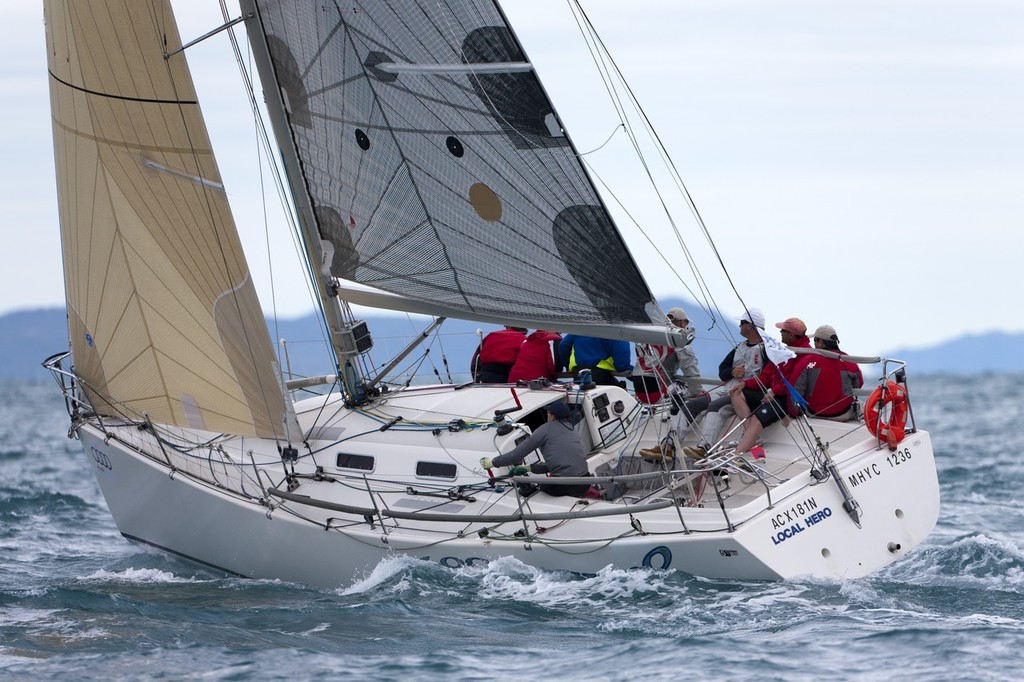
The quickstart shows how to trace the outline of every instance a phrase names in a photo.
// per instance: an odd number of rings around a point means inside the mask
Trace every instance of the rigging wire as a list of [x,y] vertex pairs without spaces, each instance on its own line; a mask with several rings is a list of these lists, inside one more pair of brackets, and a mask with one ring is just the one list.
[[[326,317],[319,298],[313,290],[312,279],[315,275],[302,247],[296,212],[279,166],[275,161],[274,149],[264,116],[257,97],[252,76],[251,49],[245,50],[249,57],[249,65],[243,57],[234,26],[226,30],[252,114],[257,143],[263,151],[259,157],[261,198],[264,204],[265,235],[268,261],[271,265],[271,285],[275,325],[278,324],[277,299],[272,264],[272,258],[266,208],[266,192],[262,174],[264,158],[269,161],[268,166],[282,209],[281,213],[289,228],[288,232],[297,257],[307,271],[304,281],[313,309],[318,312],[319,329],[324,347],[330,351],[332,347],[328,338]],[[224,22],[229,21],[230,15],[225,0],[218,0]],[[279,334],[275,334],[275,347],[279,347]]]
[[[626,108],[623,104],[614,84],[615,80],[607,63],[611,58],[597,34],[596,30],[576,2],[575,7],[579,9],[580,15],[575,14],[573,2],[569,2],[569,6],[584,41],[620,121],[620,126],[626,134],[641,164],[669,222],[678,243],[694,275],[706,301],[709,294],[689,249],[682,237],[671,211],[668,207],[630,124]],[[648,241],[684,287],[692,294],[692,290],[671,264],[662,250],[657,247],[653,239],[632,215],[603,179],[599,178],[602,184],[617,202],[640,232]],[[714,319],[711,305],[705,304],[701,306]],[[588,167],[595,176],[599,177],[595,168],[588,161]],[[625,81],[620,72],[618,81]],[[699,300],[701,296],[693,295],[694,299]],[[634,100],[634,107],[638,105]]]
[[[594,26],[578,0],[567,0],[586,42],[614,106],[620,113],[620,118],[637,154],[649,176],[655,191],[664,204],[660,189],[654,181],[639,144],[633,132],[614,83],[620,83],[654,145],[674,184],[690,210],[700,230],[713,253],[738,300],[746,308],[745,304],[694,200],[656,130]],[[713,312],[721,310],[697,268],[690,252],[682,238],[677,225],[666,207],[666,214],[702,291],[713,304],[706,308],[715,320]],[[723,330],[731,337],[732,327],[724,324]]]

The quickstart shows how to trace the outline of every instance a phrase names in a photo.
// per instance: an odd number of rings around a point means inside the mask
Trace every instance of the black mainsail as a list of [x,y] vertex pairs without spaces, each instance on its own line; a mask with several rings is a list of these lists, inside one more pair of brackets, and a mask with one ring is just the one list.
[[586,172],[511,28],[495,2],[478,0],[312,3],[289,0],[256,0],[249,10],[257,12],[266,48],[301,178],[291,177],[292,186],[309,196],[308,222],[315,222],[324,270],[334,277],[350,280],[468,317],[525,320],[536,326],[559,329],[562,322],[580,325],[660,325],[663,321],[654,299]]

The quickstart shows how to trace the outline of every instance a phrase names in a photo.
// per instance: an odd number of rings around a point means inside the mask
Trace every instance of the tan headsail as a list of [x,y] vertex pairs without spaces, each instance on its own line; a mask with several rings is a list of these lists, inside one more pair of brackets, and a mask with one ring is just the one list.
[[181,44],[168,0],[45,0],[53,127],[69,329],[75,367],[95,407],[103,413],[147,414],[155,422],[241,434],[284,437],[285,399],[277,374],[273,349],[217,168],[184,55],[163,56]]

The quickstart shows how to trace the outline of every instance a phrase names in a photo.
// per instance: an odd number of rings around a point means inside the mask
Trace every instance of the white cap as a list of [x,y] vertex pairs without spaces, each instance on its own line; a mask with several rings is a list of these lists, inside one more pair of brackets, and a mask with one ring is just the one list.
[[748,308],[745,314],[741,315],[738,319],[748,321],[752,323],[757,327],[764,330],[766,322],[764,313],[758,308]]
[[812,338],[820,339],[826,341],[834,341],[838,343],[839,340],[835,328],[829,325],[820,325],[815,331]]

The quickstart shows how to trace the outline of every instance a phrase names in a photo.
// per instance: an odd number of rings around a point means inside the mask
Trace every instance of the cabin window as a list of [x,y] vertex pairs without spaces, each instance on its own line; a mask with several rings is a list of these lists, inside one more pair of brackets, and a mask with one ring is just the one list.
[[373,471],[375,463],[374,457],[372,456],[348,453],[338,453],[336,461],[336,467],[340,469],[352,469],[362,471]]
[[454,480],[457,476],[457,466],[452,463],[446,463],[419,461],[416,467],[416,475],[420,477],[441,478],[449,480]]

